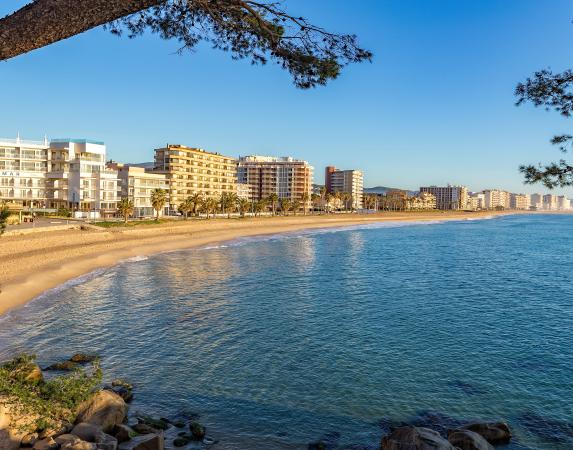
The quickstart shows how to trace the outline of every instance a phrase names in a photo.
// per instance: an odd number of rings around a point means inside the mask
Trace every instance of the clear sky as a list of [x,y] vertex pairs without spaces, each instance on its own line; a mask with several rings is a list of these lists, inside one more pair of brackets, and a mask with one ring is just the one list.
[[[194,53],[174,54],[178,44],[150,36],[129,40],[98,29],[0,64],[0,136],[30,138],[83,137],[106,141],[109,157],[124,162],[152,161],[153,148],[176,142],[234,156],[249,154],[289,155],[311,161],[315,168],[315,180],[322,183],[324,165],[364,169],[366,186],[380,185],[416,189],[421,185],[452,183],[467,185],[472,190],[497,187],[519,192],[544,191],[542,187],[523,186],[518,164],[560,159],[561,155],[548,141],[553,134],[571,131],[572,122],[533,106],[514,107],[514,86],[538,69],[550,67],[557,71],[573,66],[573,3],[569,0],[285,0],[289,10],[333,31],[358,34],[361,44],[375,53],[374,63],[349,66],[340,78],[327,86],[307,91],[295,89],[287,73],[274,65],[252,66],[246,61],[233,61],[228,54],[201,45]],[[1,16],[21,7],[26,1],[6,0],[0,3]],[[573,196],[573,189],[555,191]]]

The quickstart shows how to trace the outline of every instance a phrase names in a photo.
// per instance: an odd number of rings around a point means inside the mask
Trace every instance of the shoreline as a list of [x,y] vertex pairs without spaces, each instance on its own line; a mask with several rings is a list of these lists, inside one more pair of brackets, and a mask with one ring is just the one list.
[[160,225],[145,225],[129,228],[123,228],[53,231],[48,230],[30,235],[0,237],[0,316],[20,307],[46,292],[72,280],[82,277],[96,270],[110,267],[134,257],[146,257],[159,253],[190,249],[212,244],[232,241],[238,238],[271,235],[306,230],[336,228],[381,223],[439,221],[439,222],[497,217],[517,214],[521,212],[390,212],[364,215],[350,214],[332,215],[272,217],[237,219],[220,219],[179,221]]

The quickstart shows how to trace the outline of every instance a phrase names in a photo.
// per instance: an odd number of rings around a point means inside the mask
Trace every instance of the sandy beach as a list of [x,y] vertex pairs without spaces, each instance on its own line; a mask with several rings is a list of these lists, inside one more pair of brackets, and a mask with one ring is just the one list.
[[99,268],[108,267],[128,258],[181,249],[185,249],[234,239],[240,237],[281,233],[300,230],[356,225],[387,221],[412,221],[473,219],[496,215],[509,214],[501,212],[461,212],[387,213],[363,215],[298,216],[233,219],[192,220],[124,228],[120,227],[105,229],[43,231],[32,234],[0,237],[0,314],[21,306],[47,290]]

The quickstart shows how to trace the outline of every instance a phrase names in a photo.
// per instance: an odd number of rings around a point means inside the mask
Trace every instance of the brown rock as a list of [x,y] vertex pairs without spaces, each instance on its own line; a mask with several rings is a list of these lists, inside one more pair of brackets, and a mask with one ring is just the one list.
[[104,432],[111,432],[115,426],[121,424],[125,420],[127,413],[127,405],[121,397],[110,391],[103,390],[98,392],[80,406],[76,421],[76,423],[85,422],[100,426]]
[[61,450],[97,450],[97,444],[88,442],[78,439],[76,441],[68,442],[64,444],[61,446]]
[[119,445],[118,450],[164,450],[164,440],[163,433],[161,432],[158,434],[149,434],[145,435],[137,436],[130,440]]
[[79,441],[81,439],[77,436],[72,434],[66,433],[68,434],[63,434],[59,436],[57,436],[54,440],[61,446],[69,442]]
[[511,432],[508,425],[503,422],[492,422],[488,423],[473,423],[462,427],[462,429],[466,429],[474,432],[480,435],[491,444],[500,444],[509,442],[511,438]]
[[25,380],[28,381],[35,382],[37,383],[43,381],[43,375],[41,370],[39,366],[35,364],[31,364],[29,368],[29,373],[25,376]]
[[140,422],[132,426],[133,431],[134,431],[139,434],[154,434],[160,431],[156,429],[145,423]]
[[50,438],[43,439],[36,442],[33,447],[33,450],[56,450],[60,447],[59,446],[53,438],[49,437]]
[[33,432],[35,433],[30,433],[22,437],[22,439],[20,445],[23,447],[31,447],[39,440],[39,436],[38,433]]
[[116,426],[113,434],[119,443],[125,442],[131,439],[131,437],[135,434],[133,429],[128,426],[124,424],[121,424]]
[[389,436],[385,436],[382,440],[381,445],[381,450],[456,450],[455,447],[442,437],[435,431],[421,427],[406,426],[395,429]]
[[465,430],[453,430],[448,433],[448,441],[453,445],[457,447],[461,450],[494,450],[494,447],[490,444],[480,435],[472,431],[463,429]]

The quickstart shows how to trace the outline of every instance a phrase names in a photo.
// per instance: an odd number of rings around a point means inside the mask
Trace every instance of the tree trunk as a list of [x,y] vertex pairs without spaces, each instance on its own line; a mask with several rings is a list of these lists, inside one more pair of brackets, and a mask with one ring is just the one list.
[[6,60],[78,34],[120,18],[165,2],[165,0],[36,0],[0,20],[0,60]]

